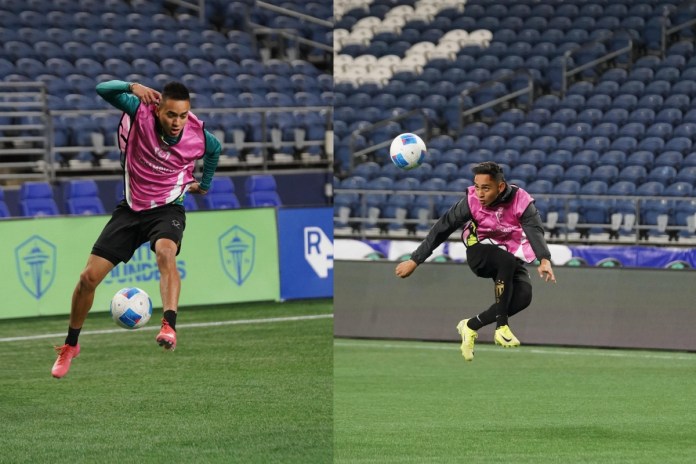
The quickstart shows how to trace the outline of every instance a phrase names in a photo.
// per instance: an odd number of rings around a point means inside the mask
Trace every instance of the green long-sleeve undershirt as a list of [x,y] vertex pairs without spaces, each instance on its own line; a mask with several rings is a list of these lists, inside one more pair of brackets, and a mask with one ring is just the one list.
[[[129,92],[130,83],[118,80],[113,80],[97,84],[96,92],[109,103],[118,109],[133,117],[135,115],[140,102],[139,98]],[[205,147],[203,171],[200,187],[204,190],[209,190],[211,185],[212,179],[217,166],[222,149],[220,142],[208,131],[204,129],[205,141]],[[177,137],[172,137],[162,134],[164,142],[170,145],[177,143],[182,134]]]

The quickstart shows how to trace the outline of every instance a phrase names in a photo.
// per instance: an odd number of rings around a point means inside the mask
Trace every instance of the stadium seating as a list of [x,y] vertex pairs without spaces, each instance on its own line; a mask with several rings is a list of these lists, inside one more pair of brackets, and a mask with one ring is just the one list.
[[[240,203],[236,195],[234,185],[230,177],[224,176],[215,176],[212,182],[210,191],[205,195],[202,198],[204,204],[207,209],[215,210],[220,209],[235,209],[240,207]],[[185,204],[186,210],[191,210],[191,208]],[[186,197],[193,197],[189,193]]]
[[96,182],[93,180],[74,180],[68,182],[65,191],[65,209],[68,214],[79,215],[104,214],[105,209],[99,196]]
[[[197,114],[207,121],[210,115],[204,109],[208,107],[231,109],[246,105],[267,106],[265,97],[264,76],[272,83],[281,82],[273,91],[280,90],[284,97],[281,103],[294,109],[287,113],[289,119],[297,119],[294,125],[305,130],[305,141],[323,142],[326,118],[319,134],[315,122],[306,124],[298,115],[314,114],[295,107],[308,105],[325,106],[331,97],[321,95],[333,87],[333,77],[325,71],[326,53],[310,45],[290,41],[279,56],[270,57],[269,41],[257,41],[253,34],[263,28],[265,34],[272,34],[271,28],[282,26],[285,32],[326,45],[329,39],[327,27],[310,22],[301,22],[283,13],[271,11],[251,2],[206,1],[208,23],[203,25],[183,7],[155,2],[133,2],[118,0],[100,4],[87,0],[73,3],[79,7],[71,9],[48,0],[38,0],[20,5],[16,2],[3,2],[3,17],[0,26],[0,68],[4,81],[41,81],[47,85],[47,102],[50,110],[94,110],[113,111],[109,105],[93,94],[97,82],[113,79],[132,80],[156,88],[171,80],[182,80],[193,90],[192,102]],[[54,121],[56,158],[61,164],[59,171],[87,165],[93,170],[114,168],[116,163],[104,164],[103,147],[112,145],[114,128],[101,126],[98,131],[105,139],[92,139],[93,130],[73,131],[70,126]],[[292,153],[294,140],[284,137],[282,148],[272,147],[270,138],[262,141],[255,130],[237,124],[238,137],[221,137],[225,151],[224,156],[239,163],[239,145],[263,142],[270,158],[276,150]],[[250,74],[253,79],[250,97],[244,103],[212,100],[208,97],[216,91],[237,95],[236,80],[241,74]],[[315,3],[287,2],[282,7],[326,21],[331,17],[331,9]],[[303,153],[326,156],[321,146],[315,143],[296,146]],[[236,18],[244,18],[236,31],[224,20],[228,6]],[[86,147],[82,155],[72,150],[74,146]],[[258,155],[262,148],[253,147],[244,149]],[[301,100],[293,98],[298,91],[307,94]],[[71,163],[79,158],[86,163]],[[301,157],[302,162],[311,158]]]
[[245,192],[248,205],[252,207],[278,206],[282,206],[282,202],[278,193],[275,178],[271,175],[253,175],[248,177],[245,183]]
[[5,201],[5,198],[4,189],[0,188],[0,218],[6,218],[11,216],[9,209]]
[[[513,3],[468,2],[448,21],[438,21],[453,12],[449,6],[437,3],[427,20],[416,21],[411,16],[423,8],[422,2],[407,2],[407,7],[368,4],[340,15],[337,26],[336,121],[351,113],[350,124],[336,126],[338,174],[353,164],[347,149],[351,127],[365,128],[399,112],[398,108],[428,107],[434,114],[434,134],[428,142],[430,166],[423,172],[408,172],[420,181],[414,202],[425,205],[418,195],[434,179],[470,178],[469,164],[491,159],[508,166],[507,178],[522,183],[543,202],[560,184],[574,179],[581,187],[576,193],[596,198],[605,195],[632,195],[646,183],[656,182],[666,188],[684,181],[671,195],[679,199],[669,207],[667,226],[658,208],[653,208],[650,218],[639,225],[653,238],[658,227],[685,226],[686,211],[681,213],[679,225],[675,218],[676,204],[689,197],[683,185],[696,185],[696,162],[696,153],[692,153],[696,132],[696,111],[691,100],[696,96],[696,61],[690,30],[681,31],[662,56],[645,53],[657,43],[648,28],[663,11],[649,2],[605,4],[572,1],[553,5],[524,1]],[[453,107],[459,93],[480,82],[523,66],[533,73],[538,94],[529,107],[508,107],[495,114],[482,113],[458,128],[456,118],[442,118],[444,107]],[[611,37],[611,32],[620,28],[627,29],[634,42],[635,63],[624,60],[583,73],[585,79],[571,84],[565,96],[560,94],[556,58],[597,38],[610,37],[604,42],[572,56],[576,65],[595,59],[597,49],[612,50],[621,45],[620,34]],[[630,226],[630,215],[635,214],[636,201],[616,200],[571,203],[578,216],[578,227],[590,223],[593,233],[616,227],[613,215],[619,214],[623,228]],[[428,59],[428,52],[446,48],[442,39],[457,37],[449,65],[443,67],[436,52]],[[368,156],[369,162],[378,164],[380,173],[389,163],[385,148]],[[390,138],[385,131],[376,137],[367,130],[361,149]],[[486,42],[467,41],[476,28],[491,30]],[[433,82],[448,82],[437,95],[446,98],[430,98]],[[441,34],[424,35],[428,23],[441,25]],[[372,74],[381,76],[378,84],[359,77]],[[369,28],[373,31],[357,40],[356,30]],[[395,34],[394,17],[400,17],[400,30],[407,34]],[[638,194],[657,195],[647,184]],[[413,129],[396,119],[401,132]],[[375,40],[383,42],[387,47],[371,47]],[[383,111],[369,111],[375,105],[385,105]],[[353,97],[360,95],[367,97],[357,104]],[[663,5],[670,8],[680,2],[668,1]],[[419,61],[412,57],[420,53],[426,57]],[[427,208],[413,208],[422,215]],[[367,169],[356,163],[355,170]],[[468,105],[478,101],[473,95]]]
[[20,189],[20,202],[21,214],[26,217],[47,216],[54,216],[60,214],[58,207],[54,198],[54,194],[50,184],[43,182],[25,182]]

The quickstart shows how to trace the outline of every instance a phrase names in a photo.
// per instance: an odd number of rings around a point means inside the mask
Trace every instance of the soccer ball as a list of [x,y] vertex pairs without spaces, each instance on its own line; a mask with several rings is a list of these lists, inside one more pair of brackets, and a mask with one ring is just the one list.
[[405,133],[397,136],[392,142],[390,148],[390,156],[393,163],[398,167],[405,170],[411,170],[421,165],[425,159],[426,153],[426,147],[424,142],[418,135],[410,133]]
[[113,319],[119,326],[128,329],[136,329],[146,325],[152,314],[152,302],[147,293],[143,290],[136,287],[128,287],[120,290],[116,293],[112,299],[110,307],[110,312]]

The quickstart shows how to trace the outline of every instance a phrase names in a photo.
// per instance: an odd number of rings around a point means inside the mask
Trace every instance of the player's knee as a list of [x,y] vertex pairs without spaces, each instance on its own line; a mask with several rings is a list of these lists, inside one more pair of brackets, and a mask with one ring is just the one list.
[[79,289],[83,291],[94,291],[99,284],[101,280],[94,270],[88,267],[81,272],[79,279]]
[[157,248],[156,253],[156,258],[159,269],[167,269],[172,267],[176,267],[176,247],[169,247],[163,246]]

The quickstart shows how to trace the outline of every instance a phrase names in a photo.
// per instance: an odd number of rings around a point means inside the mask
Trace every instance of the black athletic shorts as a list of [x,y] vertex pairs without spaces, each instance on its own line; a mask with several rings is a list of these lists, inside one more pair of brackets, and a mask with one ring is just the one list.
[[172,239],[177,245],[177,256],[181,248],[181,244],[185,227],[185,210],[181,205],[171,204],[138,212],[132,210],[123,199],[116,207],[111,218],[102,231],[92,250],[92,254],[105,258],[115,265],[121,262],[128,262],[136,250],[144,243],[149,241],[151,250],[155,251],[155,244],[158,239],[163,238]]

